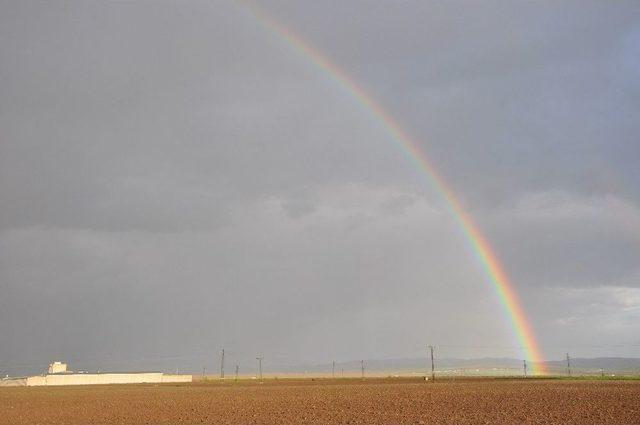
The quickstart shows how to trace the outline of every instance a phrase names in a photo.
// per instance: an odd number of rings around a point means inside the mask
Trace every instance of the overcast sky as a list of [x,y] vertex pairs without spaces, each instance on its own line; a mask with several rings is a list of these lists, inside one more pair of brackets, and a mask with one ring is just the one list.
[[[122,369],[147,366],[193,370],[217,367],[219,349],[226,347],[230,360],[251,367],[258,352],[274,364],[423,356],[425,344],[436,344],[444,357],[521,356],[497,297],[443,201],[371,114],[320,70],[257,21],[244,5],[230,1],[0,1],[0,373],[39,370],[51,360],[70,360],[74,366]],[[546,358],[558,359],[567,351],[576,356],[640,356],[640,4],[636,1],[441,2],[439,1],[260,1],[256,5],[331,59],[383,105],[424,150],[485,233],[513,281]]]

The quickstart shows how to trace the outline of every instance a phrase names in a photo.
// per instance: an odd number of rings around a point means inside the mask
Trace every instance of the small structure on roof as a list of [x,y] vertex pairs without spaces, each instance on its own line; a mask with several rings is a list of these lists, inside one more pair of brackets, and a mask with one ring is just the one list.
[[49,363],[48,374],[64,373],[67,372],[67,364],[59,361],[56,361],[50,364]]

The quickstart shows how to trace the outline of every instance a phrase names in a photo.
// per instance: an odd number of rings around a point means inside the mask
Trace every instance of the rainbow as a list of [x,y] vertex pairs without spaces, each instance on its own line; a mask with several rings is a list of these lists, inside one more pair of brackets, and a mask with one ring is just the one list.
[[446,202],[447,207],[455,218],[464,235],[497,295],[524,357],[530,362],[529,369],[533,374],[545,374],[542,356],[529,322],[513,286],[500,263],[499,259],[473,219],[463,208],[455,196],[453,191],[440,175],[417,143],[403,130],[395,119],[377,102],[373,96],[365,91],[348,75],[334,63],[298,36],[283,26],[263,11],[253,5],[242,2],[256,19],[271,33],[275,34],[296,52],[307,59],[335,83],[354,98],[361,107],[373,116],[387,132],[392,140],[398,144],[406,155],[426,176],[429,182]]

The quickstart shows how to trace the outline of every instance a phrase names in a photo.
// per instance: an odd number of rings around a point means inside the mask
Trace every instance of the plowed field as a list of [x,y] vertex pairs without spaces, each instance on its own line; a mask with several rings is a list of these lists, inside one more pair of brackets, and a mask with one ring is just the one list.
[[640,424],[640,381],[486,380],[476,380],[428,383],[418,381],[391,379],[365,381],[325,380],[291,382],[243,383],[199,383],[180,385],[138,385],[75,387],[0,388],[0,424],[267,424],[581,424]]

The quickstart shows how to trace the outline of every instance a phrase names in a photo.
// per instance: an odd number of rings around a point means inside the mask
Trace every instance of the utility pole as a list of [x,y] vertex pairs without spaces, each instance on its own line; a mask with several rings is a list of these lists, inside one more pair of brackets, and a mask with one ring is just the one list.
[[202,373],[202,377],[204,381],[206,374],[206,366],[203,366]]
[[239,365],[236,365],[235,368],[235,379],[236,383],[238,381],[239,369]]
[[568,353],[566,353],[567,371],[568,376],[569,376],[570,378],[571,374],[570,357]]
[[263,382],[262,365],[263,355],[260,355],[256,357],[256,361],[257,359],[259,363],[259,376],[260,382]]
[[344,377],[344,368],[341,368],[341,375],[343,379]]
[[600,369],[601,373],[601,378],[604,378],[604,369],[602,368]]
[[526,360],[527,359],[523,360],[524,376],[526,379],[527,375],[527,365]]
[[224,365],[225,351],[223,347],[221,357],[220,376],[221,379],[224,379],[225,375],[224,374]]
[[434,349],[435,347],[431,345],[428,346],[428,347],[430,351],[431,365],[431,369],[432,381],[435,381],[435,373],[434,354]]
[[335,361],[333,361],[332,364],[332,378],[335,379]]
[[364,360],[361,360],[361,375],[363,381],[365,376],[365,371]]

